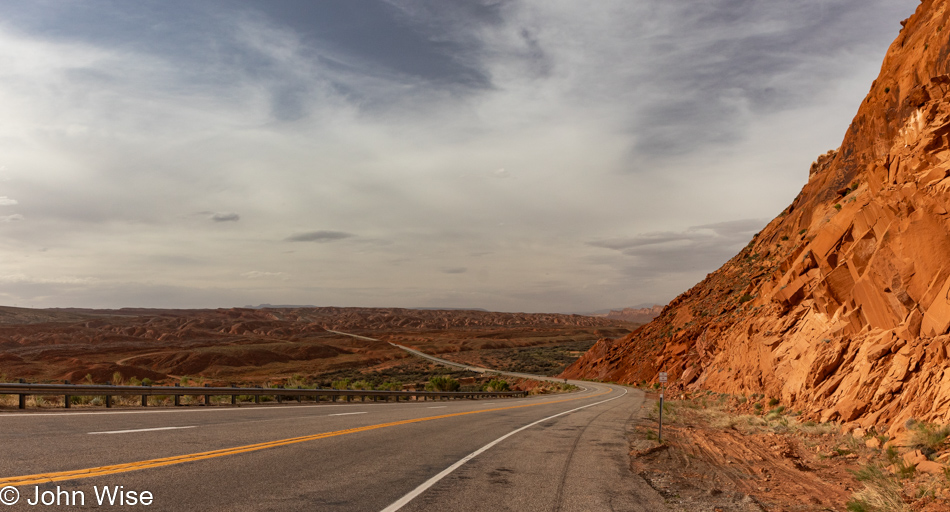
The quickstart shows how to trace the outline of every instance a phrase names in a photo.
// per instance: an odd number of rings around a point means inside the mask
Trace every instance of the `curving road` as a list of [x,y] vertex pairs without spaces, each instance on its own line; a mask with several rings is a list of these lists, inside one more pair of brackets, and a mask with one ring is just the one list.
[[0,413],[0,502],[19,492],[19,502],[2,510],[70,509],[97,508],[103,487],[152,497],[147,510],[296,511],[601,511],[666,511],[662,498],[629,469],[627,427],[643,405],[642,393],[617,386],[576,382],[585,389],[577,393],[521,399],[398,403],[366,403],[133,410]]

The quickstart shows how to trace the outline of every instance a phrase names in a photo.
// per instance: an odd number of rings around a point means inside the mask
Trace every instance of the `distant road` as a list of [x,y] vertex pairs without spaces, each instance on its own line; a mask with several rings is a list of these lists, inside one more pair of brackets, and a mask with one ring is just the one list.
[[629,469],[627,433],[631,419],[641,413],[642,392],[617,386],[575,381],[586,389],[576,393],[484,401],[319,404],[166,409],[58,410],[0,413],[0,501],[13,495],[3,487],[15,486],[21,501],[0,510],[36,510],[26,503],[37,495],[69,500],[83,494],[86,504],[75,509],[96,508],[96,494],[105,486],[122,486],[120,491],[150,492],[153,500],[147,510],[192,511],[508,511],[667,511],[662,498]]

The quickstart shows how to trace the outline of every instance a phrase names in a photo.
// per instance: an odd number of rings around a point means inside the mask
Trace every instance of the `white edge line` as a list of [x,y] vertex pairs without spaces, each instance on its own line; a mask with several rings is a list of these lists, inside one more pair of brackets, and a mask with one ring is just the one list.
[[90,432],[86,433],[90,435],[105,434],[114,434],[129,433],[140,432],[157,431],[194,428],[197,426],[174,426],[170,427],[160,427],[154,428],[136,429],[126,430],[110,431]]
[[608,402],[623,397],[628,393],[625,388],[623,393],[619,396],[566,411],[541,419],[510,432],[487,444],[463,458],[428,480],[381,511],[382,512],[395,512],[407,504],[416,497],[469,461],[511,436],[538,424],[560,416],[593,406]]
[[353,415],[364,414],[368,413],[365,411],[361,411],[363,412],[354,412],[342,413],[330,414],[327,416],[338,416]]

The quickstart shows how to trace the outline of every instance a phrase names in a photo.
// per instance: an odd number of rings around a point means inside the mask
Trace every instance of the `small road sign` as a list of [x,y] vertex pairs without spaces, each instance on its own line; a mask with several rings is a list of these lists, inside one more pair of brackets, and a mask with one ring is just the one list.
[[668,377],[667,372],[660,372],[659,375],[659,382],[662,383],[666,383],[668,379]]

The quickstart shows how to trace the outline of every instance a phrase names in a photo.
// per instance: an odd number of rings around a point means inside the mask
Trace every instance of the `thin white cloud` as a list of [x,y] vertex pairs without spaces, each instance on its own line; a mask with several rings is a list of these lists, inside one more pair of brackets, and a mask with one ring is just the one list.
[[13,215],[0,216],[0,222],[16,222],[24,220],[26,218],[21,214],[11,214]]
[[275,278],[285,278],[288,276],[283,272],[277,272],[255,271],[249,271],[239,274],[243,277],[250,279]]
[[0,206],[4,206],[17,205],[18,201],[14,199],[9,198],[6,196],[0,196]]

